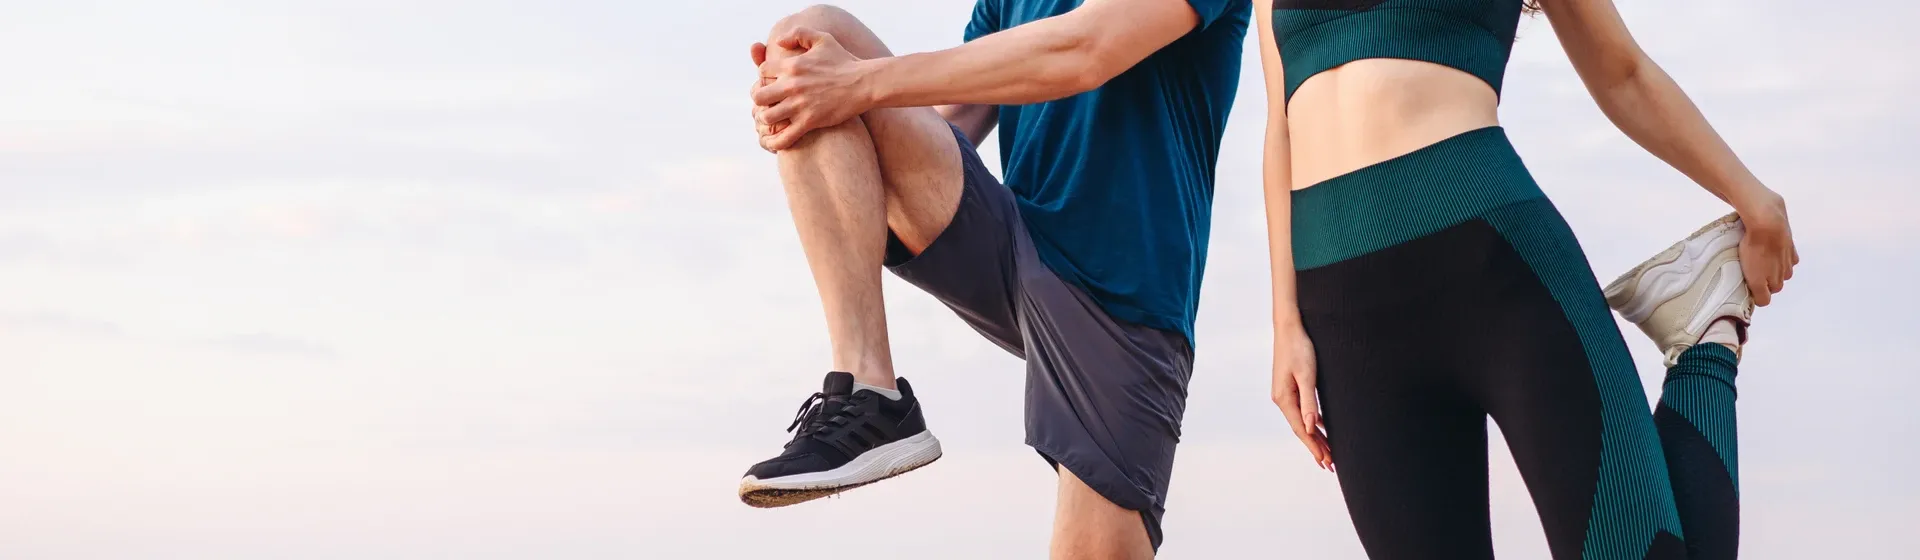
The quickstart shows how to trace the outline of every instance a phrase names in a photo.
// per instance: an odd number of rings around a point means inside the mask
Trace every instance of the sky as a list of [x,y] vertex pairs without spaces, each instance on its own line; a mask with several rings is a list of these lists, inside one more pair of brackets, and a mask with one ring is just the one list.
[[[1050,528],[1054,476],[1021,441],[1021,366],[923,294],[889,277],[886,286],[898,371],[914,381],[947,456],[924,470],[832,499],[774,511],[745,508],[733,496],[740,473],[786,441],[782,429],[828,367],[824,326],[770,157],[753,144],[747,47],[803,2],[122,0],[0,1],[0,384],[0,557],[8,560],[842,558],[868,548],[934,559],[1042,557]],[[1743,551],[1748,559],[1888,558],[1920,546],[1920,423],[1911,278],[1920,273],[1920,186],[1911,173],[1920,125],[1917,9],[1911,2],[1779,0],[1622,1],[1619,7],[1642,45],[1689,93],[1758,176],[1786,197],[1804,261],[1783,295],[1758,313],[1740,379]],[[1252,38],[1222,151],[1191,396],[1166,519],[1164,558],[1363,558],[1331,475],[1315,469],[1267,398],[1270,328],[1259,166],[1263,100]],[[1609,278],[1728,209],[1619,134],[1591,103],[1543,19],[1523,20],[1500,116],[1534,174],[1578,233],[1599,276]],[[843,3],[900,53],[957,45],[971,0],[866,0]],[[1496,543],[1503,558],[1546,558],[1540,526],[1504,446],[1491,450]],[[1659,352],[1628,330],[1644,384],[1657,392]],[[997,170],[995,139],[982,151]]]

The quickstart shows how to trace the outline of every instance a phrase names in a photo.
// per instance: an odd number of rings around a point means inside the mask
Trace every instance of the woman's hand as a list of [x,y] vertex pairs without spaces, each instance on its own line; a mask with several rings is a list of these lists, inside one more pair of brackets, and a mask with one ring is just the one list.
[[1272,400],[1280,407],[1291,426],[1294,433],[1308,449],[1317,465],[1324,469],[1333,470],[1333,461],[1322,422],[1316,394],[1316,365],[1313,347],[1303,327],[1297,325],[1277,327],[1274,346]]
[[1799,261],[1783,199],[1776,193],[1763,190],[1763,195],[1736,209],[1745,228],[1745,232],[1739,250],[1744,275],[1755,303],[1761,307],[1770,304],[1772,295],[1782,290],[1784,282],[1793,277],[1793,268]]

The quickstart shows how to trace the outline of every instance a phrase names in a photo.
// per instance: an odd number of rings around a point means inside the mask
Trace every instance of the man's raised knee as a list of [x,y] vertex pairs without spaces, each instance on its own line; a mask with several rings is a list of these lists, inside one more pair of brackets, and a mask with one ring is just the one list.
[[892,56],[883,43],[852,14],[841,8],[825,4],[817,4],[780,19],[770,31],[768,41],[770,57],[783,50],[778,48],[775,42],[795,28],[806,28],[823,32],[833,36],[844,48],[857,57],[865,59]]
[[776,40],[782,35],[796,28],[805,27],[836,35],[846,21],[857,21],[852,14],[838,7],[825,4],[818,4],[806,8],[780,19],[773,27],[769,35],[769,40]]

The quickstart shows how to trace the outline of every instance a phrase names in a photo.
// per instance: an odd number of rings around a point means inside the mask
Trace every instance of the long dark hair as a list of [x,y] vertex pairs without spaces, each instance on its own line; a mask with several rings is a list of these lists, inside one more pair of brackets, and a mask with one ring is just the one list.
[[1539,0],[1524,0],[1523,5],[1523,12],[1534,13],[1539,13],[1541,10]]

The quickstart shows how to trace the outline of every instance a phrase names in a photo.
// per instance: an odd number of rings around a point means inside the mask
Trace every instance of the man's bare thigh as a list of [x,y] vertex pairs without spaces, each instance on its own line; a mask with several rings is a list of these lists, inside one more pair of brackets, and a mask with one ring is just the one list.
[[[948,123],[931,107],[875,109],[860,116],[873,140],[887,193],[888,226],[901,241],[916,254],[927,247],[950,223],[963,191],[964,178],[959,143]],[[893,56],[882,41],[869,29],[849,13],[834,7],[814,6],[781,20],[770,34],[777,37],[793,27],[805,27],[829,33],[855,56],[865,59]],[[769,45],[768,59],[773,60],[797,54]]]
[[1076,560],[1149,559],[1155,556],[1153,546],[1144,526],[1140,512],[1122,508],[1103,497],[1068,469],[1060,468],[1051,556],[1052,560]]

